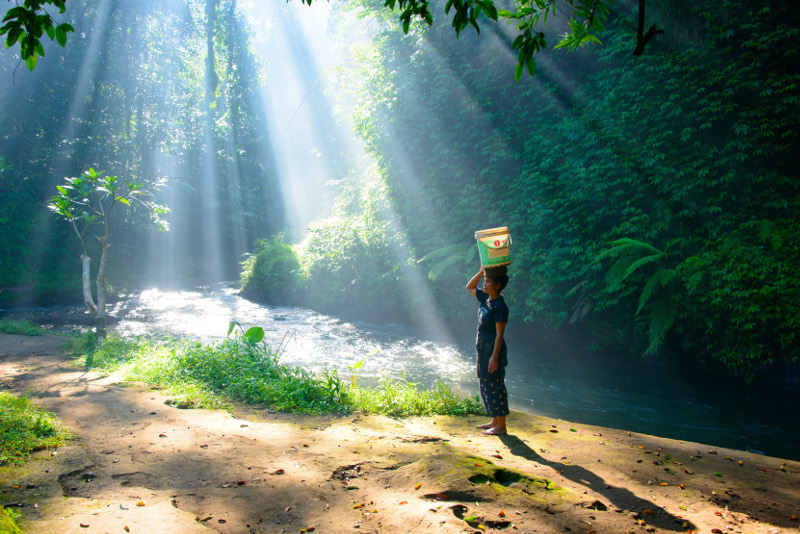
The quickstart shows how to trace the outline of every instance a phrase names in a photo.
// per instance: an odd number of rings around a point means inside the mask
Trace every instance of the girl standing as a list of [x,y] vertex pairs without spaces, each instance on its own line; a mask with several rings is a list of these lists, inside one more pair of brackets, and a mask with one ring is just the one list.
[[[485,268],[481,266],[481,271],[471,278],[466,288],[480,303],[476,344],[477,352],[477,373],[479,380],[481,398],[488,415],[492,417],[490,422],[479,426],[488,435],[497,435],[506,434],[506,417],[509,413],[507,393],[504,381],[507,362],[507,350],[504,337],[509,311],[501,294],[509,279],[504,269],[487,274]],[[484,278],[483,290],[477,288],[480,278]]]

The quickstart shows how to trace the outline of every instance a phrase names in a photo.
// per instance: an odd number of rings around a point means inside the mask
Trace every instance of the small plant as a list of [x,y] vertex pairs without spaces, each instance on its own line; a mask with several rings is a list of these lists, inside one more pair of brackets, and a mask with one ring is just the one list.
[[360,360],[351,366],[348,367],[352,373],[351,387],[353,388],[357,387],[358,373],[360,368],[361,368],[371,355],[381,352],[378,350],[369,353],[361,360]]
[[242,338],[249,343],[255,344],[263,340],[265,333],[262,327],[255,326],[250,328],[245,331],[239,323],[235,321],[230,321],[227,333],[227,337],[238,327],[241,333]]
[[71,436],[57,421],[54,415],[46,412],[34,404],[26,397],[18,397],[5,393],[0,393],[0,465],[21,463],[31,452],[58,446]]
[[21,514],[13,509],[0,506],[0,533],[7,534],[23,534],[23,532],[17,524],[16,520]]
[[45,330],[31,321],[26,319],[21,320],[4,320],[0,321],[0,332],[8,334],[32,336],[39,336],[44,334]]

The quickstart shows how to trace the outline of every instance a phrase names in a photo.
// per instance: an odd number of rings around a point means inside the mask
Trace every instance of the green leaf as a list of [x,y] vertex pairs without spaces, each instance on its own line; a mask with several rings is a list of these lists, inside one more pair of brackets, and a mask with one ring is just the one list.
[[44,25],[44,28],[46,33],[51,40],[53,40],[55,36],[55,29],[53,26],[51,21],[46,21]]
[[227,332],[226,337],[230,335],[234,329],[238,324],[236,321],[231,321],[233,320],[229,321],[229,324]]
[[12,28],[9,32],[6,39],[6,48],[9,48],[15,44],[18,40],[25,36],[25,33],[21,29],[17,28]]
[[60,25],[56,28],[55,33],[56,39],[58,43],[61,47],[65,46],[67,38],[66,32],[62,25]]
[[115,197],[117,201],[127,205],[130,205],[130,202],[124,197]]
[[521,79],[523,72],[523,64],[522,62],[518,62],[517,66],[515,67],[514,78],[515,82],[517,82]]
[[528,72],[531,77],[535,77],[536,66],[534,60],[531,58],[529,58],[526,63],[526,67]]
[[245,332],[243,336],[248,342],[253,343],[257,343],[261,341],[264,337],[265,333],[263,327],[255,326],[250,328]]
[[31,55],[25,59],[26,66],[32,71],[35,69],[37,62],[37,58],[35,54],[34,54],[32,55]]

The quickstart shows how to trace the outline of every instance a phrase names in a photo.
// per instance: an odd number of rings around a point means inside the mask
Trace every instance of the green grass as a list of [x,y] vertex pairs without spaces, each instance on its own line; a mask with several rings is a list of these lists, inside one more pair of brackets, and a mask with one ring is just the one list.
[[382,414],[392,416],[424,416],[437,414],[456,415],[462,415],[476,413],[483,413],[478,403],[472,398],[463,399],[451,391],[447,385],[437,381],[434,387],[430,390],[426,390],[414,383],[383,377],[377,386],[365,388],[358,386],[348,386],[346,393],[347,402],[357,411]]
[[23,532],[17,524],[15,520],[19,515],[19,512],[12,509],[7,509],[0,505],[0,534],[23,534]]
[[471,399],[461,399],[444,384],[437,384],[430,392],[420,388],[414,383],[383,378],[377,387],[364,388],[341,379],[335,369],[316,374],[305,368],[282,365],[269,347],[261,343],[251,343],[239,337],[209,344],[171,340],[122,339],[112,337],[97,345],[89,334],[71,341],[68,350],[79,356],[75,362],[105,371],[118,373],[125,380],[144,383],[159,389],[172,398],[175,404],[184,407],[225,408],[234,401],[284,412],[311,414],[359,411],[397,416],[408,415],[453,414],[475,413],[479,411],[478,403]]
[[61,445],[72,436],[57,422],[56,417],[33,404],[28,398],[15,396],[7,393],[0,393],[0,465],[13,464],[18,464],[25,460],[31,452]]
[[8,334],[34,336],[43,335],[46,331],[42,328],[29,320],[0,320],[0,332]]

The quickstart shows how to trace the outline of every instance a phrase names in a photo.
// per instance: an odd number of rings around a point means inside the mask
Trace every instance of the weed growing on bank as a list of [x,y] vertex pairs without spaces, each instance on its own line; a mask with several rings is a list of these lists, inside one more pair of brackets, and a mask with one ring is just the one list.
[[23,534],[23,532],[15,520],[22,514],[12,508],[5,508],[0,504],[0,533],[5,534]]
[[283,412],[311,414],[359,411],[396,416],[478,413],[480,406],[472,399],[461,399],[444,384],[438,384],[430,391],[419,388],[416,384],[384,378],[375,387],[362,387],[340,378],[336,369],[328,369],[317,375],[306,368],[283,365],[271,348],[262,343],[254,343],[243,337],[230,338],[220,342],[206,344],[170,339],[160,340],[108,338],[105,342],[95,344],[91,335],[73,339],[67,349],[78,356],[76,363],[108,372],[117,372],[125,380],[144,383],[160,390],[172,398],[173,403],[181,407],[225,408],[233,401]]
[[54,415],[31,403],[27,397],[19,397],[6,393],[0,393],[0,465],[21,463],[31,452],[61,445],[72,435],[60,425]]
[[44,334],[45,330],[31,321],[26,319],[24,320],[9,320],[5,319],[0,321],[0,332],[7,334],[34,336],[39,336]]

